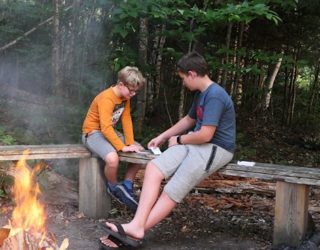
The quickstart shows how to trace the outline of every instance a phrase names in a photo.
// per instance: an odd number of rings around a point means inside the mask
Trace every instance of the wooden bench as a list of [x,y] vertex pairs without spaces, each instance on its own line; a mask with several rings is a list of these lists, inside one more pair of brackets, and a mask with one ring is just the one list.
[[[274,246],[285,244],[294,247],[298,246],[304,238],[306,234],[308,225],[308,214],[309,186],[320,186],[320,170],[311,168],[258,163],[253,166],[238,165],[232,162],[218,171],[225,176],[231,176],[253,178],[276,181],[276,193],[273,244]],[[79,159],[79,211],[90,217],[96,218],[107,217],[110,206],[110,197],[106,194],[105,187],[105,181],[103,173],[103,163],[99,162],[99,159],[91,154],[83,145],[66,144],[64,145],[0,146],[0,161],[14,161],[20,159],[24,150],[29,149],[29,154],[28,159],[68,159],[75,158]],[[127,162],[145,164],[152,159],[154,155],[130,153],[120,153],[120,161]]]
[[[16,161],[22,158],[24,150],[29,150],[27,160],[42,159],[79,159],[79,211],[84,213],[87,216],[98,219],[107,217],[111,207],[111,203],[110,198],[106,191],[105,180],[104,173],[103,175],[104,162],[96,156],[95,156],[85,147],[81,144],[63,144],[61,145],[24,145],[4,146],[0,146],[0,161]],[[145,163],[152,159],[153,155],[141,155],[139,160],[141,163]]]

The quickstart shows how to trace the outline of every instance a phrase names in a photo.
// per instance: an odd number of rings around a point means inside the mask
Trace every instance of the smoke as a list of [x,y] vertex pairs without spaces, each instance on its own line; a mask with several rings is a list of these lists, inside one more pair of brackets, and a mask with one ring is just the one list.
[[[82,122],[92,99],[105,85],[107,74],[103,63],[105,44],[105,33],[103,19],[95,14],[95,9],[102,11],[101,6],[94,6],[91,1],[77,8],[77,15],[71,11],[64,13],[60,20],[59,61],[60,70],[59,75],[61,82],[62,95],[56,95],[56,77],[53,73],[53,22],[49,23],[39,28],[30,35],[0,53],[0,122],[5,129],[17,139],[18,144],[80,143]],[[25,25],[23,32],[37,25],[35,22]],[[0,48],[10,42],[1,40]],[[23,15],[18,19],[27,19]],[[19,14],[28,15],[27,11]],[[0,36],[7,35],[0,31]]]

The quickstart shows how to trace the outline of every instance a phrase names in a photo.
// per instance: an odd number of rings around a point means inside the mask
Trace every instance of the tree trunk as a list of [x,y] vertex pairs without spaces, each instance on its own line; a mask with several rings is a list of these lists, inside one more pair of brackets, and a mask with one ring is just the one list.
[[314,79],[311,89],[311,94],[309,103],[308,108],[308,113],[310,114],[314,111],[315,107],[315,102],[316,98],[319,88],[319,82],[320,64],[320,57],[317,62],[317,64],[315,68]]
[[[140,18],[139,42],[139,62],[140,68],[144,68],[144,67],[147,63],[147,56],[148,36],[148,32],[147,27],[148,23],[146,18]],[[146,82],[140,91],[139,91],[137,99],[138,99],[138,103],[137,107],[138,113],[138,117],[137,126],[138,132],[141,136],[143,127],[143,122],[145,117],[146,109],[146,97],[148,85],[148,81],[146,78]],[[146,74],[145,77],[147,78]]]
[[281,52],[281,56],[278,60],[277,64],[276,64],[269,81],[267,91],[265,98],[264,106],[264,110],[268,109],[270,104],[271,96],[274,83],[276,77],[278,73],[282,62],[283,56],[283,52]]
[[[296,62],[295,64],[296,65],[292,68],[290,76],[291,76],[290,81],[289,88],[289,92],[288,94],[289,98],[288,102],[289,101],[288,105],[287,114],[286,124],[287,126],[291,125],[294,115],[295,102],[296,98],[296,81],[298,73],[298,70]],[[295,62],[297,61],[297,55],[295,55]]]
[[285,73],[285,80],[284,89],[283,106],[282,123],[283,125],[286,124],[286,120],[288,115],[287,113],[287,109],[289,101],[288,102],[289,91],[289,87],[288,89],[289,83],[289,72],[287,67],[286,66]]
[[268,66],[264,65],[264,64],[262,61],[260,64],[259,62],[260,73],[258,79],[258,90],[256,94],[256,107],[255,111],[261,111],[263,108],[263,101],[264,103],[263,96],[264,90],[266,78],[267,78]]
[[[155,83],[155,100],[158,101],[160,93],[161,78],[161,74],[162,58],[163,53],[162,53],[166,38],[165,36],[161,35],[159,41],[158,52],[156,58],[156,64]],[[166,25],[162,24],[161,27],[161,33],[163,33],[165,31],[166,27]]]
[[231,37],[232,28],[233,24],[230,22],[229,21],[228,26],[226,40],[226,54],[224,63],[225,67],[221,84],[222,84],[222,87],[226,88],[226,85],[228,73],[228,69],[227,69],[229,62],[229,52]]
[[296,98],[296,86],[297,70],[297,66],[295,66],[292,70],[290,85],[290,96],[288,110],[288,116],[287,120],[286,125],[291,125],[294,115],[295,102]]
[[81,5],[81,0],[73,0],[72,7],[73,7],[73,11],[72,18],[70,21],[68,31],[66,35],[67,35],[67,41],[65,48],[65,58],[66,56],[65,62],[66,60],[65,67],[65,74],[63,74],[67,77],[73,75],[74,70],[74,66],[76,62],[75,57],[75,52],[76,44],[75,39],[76,41],[76,36],[79,24],[78,22],[80,17],[79,13],[80,3]]
[[236,83],[237,85],[236,79],[238,74],[237,74],[239,59],[240,59],[237,53],[238,49],[242,46],[240,45],[241,41],[240,37],[241,35],[241,26],[239,29],[240,24],[237,24],[236,31],[236,37],[234,43],[234,58],[233,56],[234,65],[236,65],[236,66],[233,71],[232,75],[232,80],[230,84],[230,88],[229,92],[230,96],[234,96],[234,95],[236,88]]
[[[184,117],[185,101],[185,89],[184,85],[181,85],[180,93],[180,97],[178,111],[178,118],[179,120],[183,118]],[[194,20],[193,18],[190,22],[189,27],[189,32],[191,32],[193,28]],[[189,54],[192,50],[192,45],[193,41],[190,41],[188,45],[188,52]]]
[[147,113],[153,113],[154,111],[154,104],[158,102],[160,93],[161,79],[162,57],[163,53],[162,52],[166,39],[166,38],[163,34],[166,28],[167,27],[163,24],[161,25],[157,25],[155,28],[155,36],[153,40],[153,48],[151,54],[151,65],[155,65],[155,72],[153,76],[149,78],[147,89]]
[[89,60],[88,50],[84,49],[87,46],[90,35],[90,28],[88,24],[90,24],[96,13],[96,0],[94,0],[90,6],[90,7],[81,18],[82,26],[82,27],[78,28],[81,30],[77,33],[79,34],[77,39],[79,44],[81,45],[77,44],[78,49],[80,49],[80,52],[77,59],[80,64],[77,68],[78,68],[77,76],[77,80],[79,83],[83,83],[85,76],[85,69],[87,64],[85,63]]
[[[234,79],[234,83],[230,91],[230,96],[235,97],[237,106],[241,106],[242,100],[243,79],[242,78],[240,73],[242,68],[244,67],[244,58],[237,53],[236,54],[236,70]],[[238,39],[238,48],[236,48],[236,51],[239,47],[241,50],[243,43],[243,37],[245,26],[246,25],[242,22],[240,25],[240,29]]]
[[62,6],[61,0],[55,0],[54,3],[55,10],[54,14],[53,23],[53,38],[52,59],[52,66],[54,85],[54,93],[59,96],[63,95],[62,77],[61,60],[61,42],[60,21],[60,16],[61,4]]
[[180,91],[180,97],[178,111],[178,118],[180,121],[181,117],[182,119],[184,115],[184,111],[185,95],[185,88],[182,84]]

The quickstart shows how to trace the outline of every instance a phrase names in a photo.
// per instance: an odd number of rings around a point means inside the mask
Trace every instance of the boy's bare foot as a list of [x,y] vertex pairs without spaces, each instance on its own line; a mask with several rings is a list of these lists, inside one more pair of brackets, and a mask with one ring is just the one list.
[[108,236],[104,236],[100,238],[101,243],[108,247],[114,248],[118,248],[119,246],[108,238]]
[[[135,227],[134,228],[132,224],[128,223],[129,224],[123,224],[121,225],[126,235],[131,238],[135,240],[139,240],[143,239],[144,235],[144,229],[140,229]],[[110,228],[112,231],[117,232],[118,232],[118,228],[116,224],[108,222],[106,222],[106,226]]]

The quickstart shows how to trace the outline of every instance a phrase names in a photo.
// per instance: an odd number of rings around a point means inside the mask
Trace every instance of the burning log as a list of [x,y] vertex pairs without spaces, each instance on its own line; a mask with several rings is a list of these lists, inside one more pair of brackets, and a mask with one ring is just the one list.
[[0,250],[65,250],[68,246],[68,239],[65,239],[60,247],[57,246],[55,237],[49,237],[45,227],[46,217],[44,206],[39,202],[38,198],[40,194],[40,189],[38,184],[35,180],[36,171],[39,170],[37,166],[32,172],[31,169],[26,163],[27,152],[25,152],[23,158],[17,162],[15,173],[15,181],[13,191],[14,197],[16,204],[15,208],[12,214],[12,218],[8,225],[4,228],[0,229]]
[[0,231],[0,247],[2,246],[5,239],[9,236],[10,230],[11,229],[5,228],[1,228]]
[[11,236],[10,235],[11,230],[3,227],[0,231],[0,235],[8,234],[6,238],[1,242],[0,240],[0,250],[13,250],[11,249],[18,250],[66,250],[69,244],[67,239],[65,239],[60,247],[57,244],[55,238],[44,237],[39,233],[31,233],[24,230],[18,229],[18,232]]

